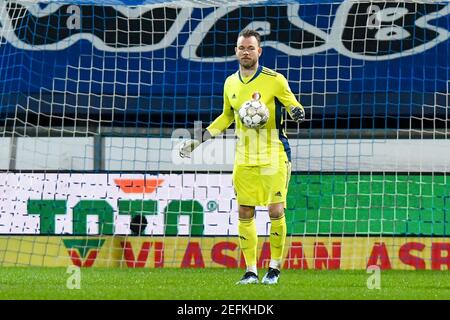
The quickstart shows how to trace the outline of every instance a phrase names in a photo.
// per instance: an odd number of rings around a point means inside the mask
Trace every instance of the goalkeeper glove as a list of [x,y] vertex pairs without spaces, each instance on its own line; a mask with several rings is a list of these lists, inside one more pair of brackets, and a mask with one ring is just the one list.
[[190,158],[190,155],[193,150],[200,145],[200,141],[195,139],[187,139],[189,140],[185,140],[181,145],[179,150],[179,154],[181,158]]
[[291,116],[294,121],[299,122],[303,122],[305,119],[305,113],[303,108],[301,107],[296,106],[292,106],[291,109]]

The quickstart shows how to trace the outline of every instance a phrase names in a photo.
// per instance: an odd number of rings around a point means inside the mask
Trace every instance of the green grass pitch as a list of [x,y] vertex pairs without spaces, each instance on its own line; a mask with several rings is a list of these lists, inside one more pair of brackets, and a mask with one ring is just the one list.
[[[243,270],[237,269],[141,269],[81,268],[81,289],[68,289],[66,283],[70,275],[65,268],[3,267],[1,271],[0,288],[0,299],[78,299],[123,300],[129,299],[162,300],[268,300],[343,299],[450,299],[450,271],[381,271],[380,289],[367,289],[367,279],[372,275],[363,271],[352,271],[332,270],[328,271],[310,270],[283,270],[278,285],[272,286],[257,284],[244,286],[234,284],[243,275]],[[261,269],[260,278],[264,275]]]

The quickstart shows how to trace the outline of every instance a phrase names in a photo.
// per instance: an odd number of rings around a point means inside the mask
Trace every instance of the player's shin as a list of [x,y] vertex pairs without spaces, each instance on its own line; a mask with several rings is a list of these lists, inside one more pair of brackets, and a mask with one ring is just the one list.
[[257,246],[257,240],[258,242],[257,234],[256,225],[254,217],[249,219],[239,219],[238,225],[239,241],[240,247],[243,253],[247,267],[247,271],[251,271],[257,274],[256,266]]
[[281,264],[285,243],[287,230],[285,217],[284,213],[281,217],[275,218],[271,218],[270,239],[271,259],[269,267],[277,269],[281,269]]

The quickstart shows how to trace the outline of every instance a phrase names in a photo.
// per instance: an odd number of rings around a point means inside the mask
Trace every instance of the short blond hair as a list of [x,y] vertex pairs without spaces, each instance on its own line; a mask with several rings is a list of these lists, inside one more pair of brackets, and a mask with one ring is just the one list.
[[261,36],[256,30],[250,29],[243,29],[239,34],[238,38],[242,36],[242,37],[247,38],[254,36],[256,39],[258,43],[258,46],[261,46]]

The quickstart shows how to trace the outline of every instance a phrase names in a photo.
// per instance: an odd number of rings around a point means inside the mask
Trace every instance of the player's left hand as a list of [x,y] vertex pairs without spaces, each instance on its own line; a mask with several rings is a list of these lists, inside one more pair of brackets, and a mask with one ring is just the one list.
[[303,108],[302,107],[298,107],[295,106],[291,107],[291,116],[294,121],[299,122],[299,123],[304,121],[305,119],[305,113]]

